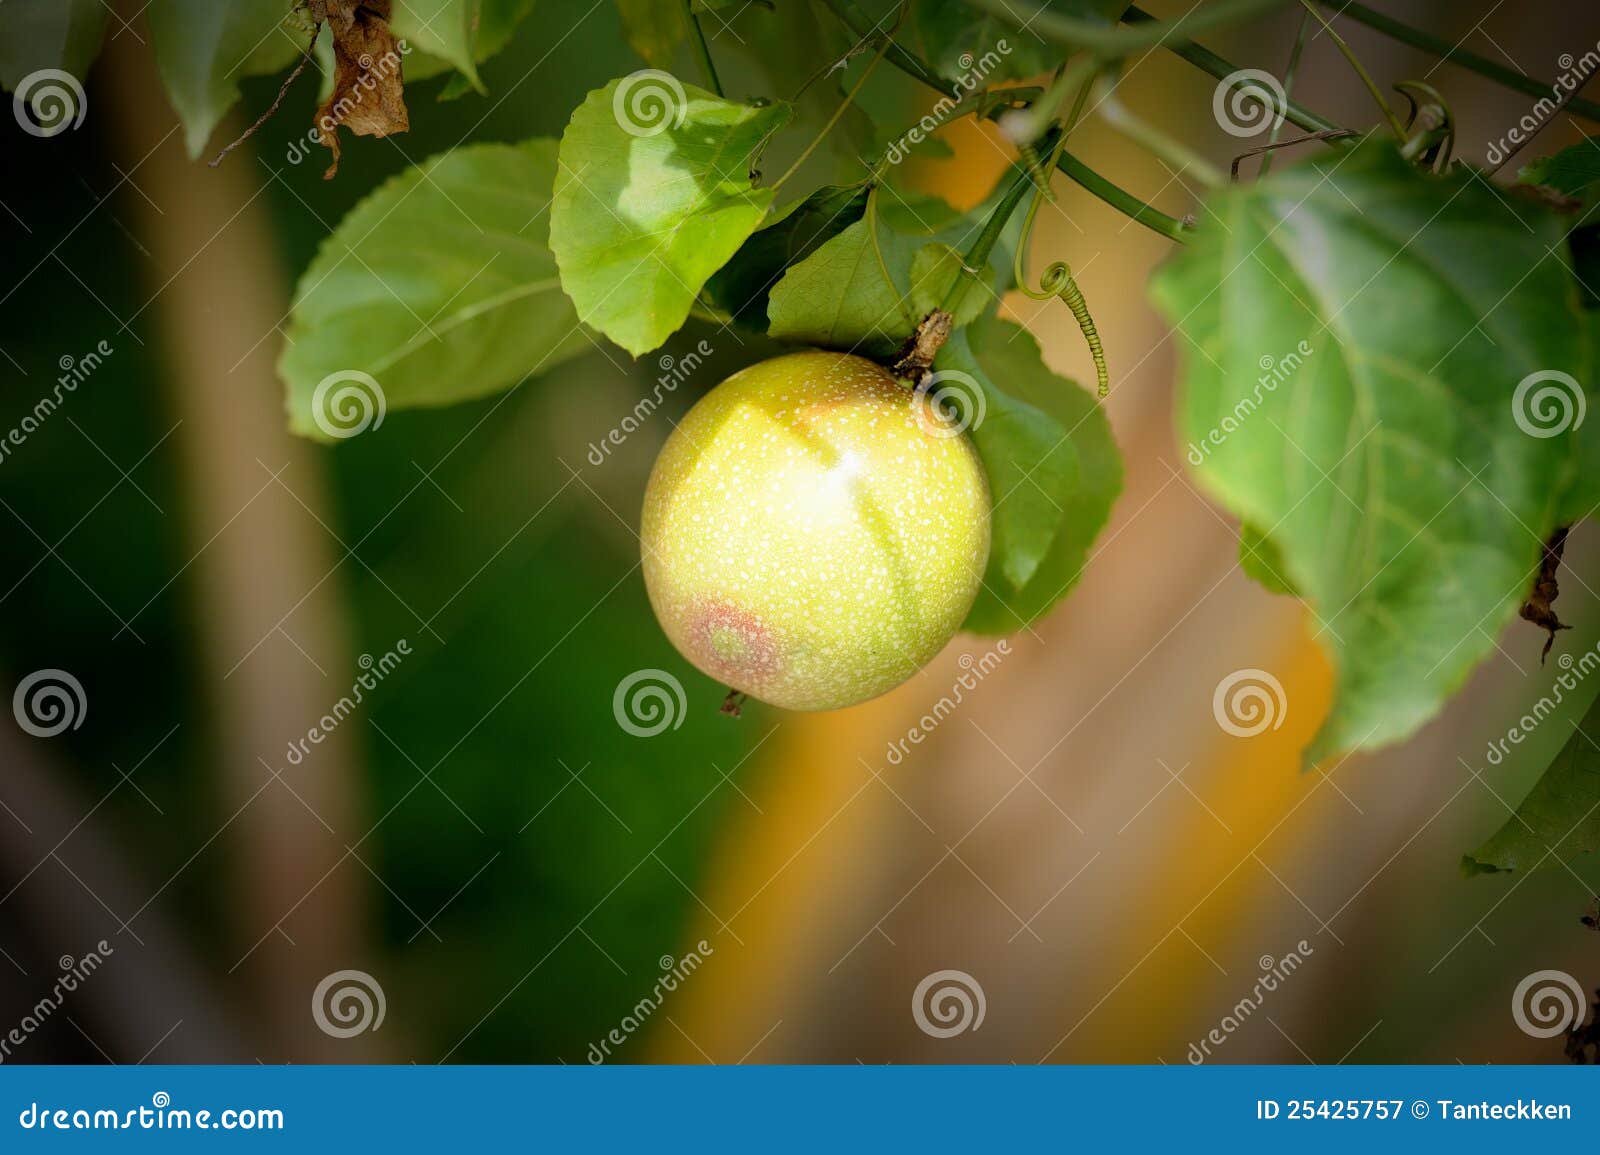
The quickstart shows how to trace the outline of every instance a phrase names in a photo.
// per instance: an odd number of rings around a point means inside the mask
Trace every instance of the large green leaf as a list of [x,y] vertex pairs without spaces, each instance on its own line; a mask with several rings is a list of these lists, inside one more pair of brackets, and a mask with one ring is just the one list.
[[[988,202],[969,214],[961,214],[936,198],[899,198],[884,187],[876,192],[864,218],[832,238],[803,260],[791,266],[771,292],[768,308],[769,334],[778,339],[881,356],[895,352],[949,286],[953,271],[947,250],[965,251],[993,204]],[[1014,228],[996,245],[984,276],[966,292],[960,321],[965,322],[979,309],[993,307],[1009,284]]]
[[983,391],[985,413],[970,430],[988,474],[994,507],[993,540],[983,587],[964,628],[988,634],[1010,633],[1041,616],[1070,591],[1081,575],[1090,546],[1105,524],[1122,482],[1121,461],[1104,412],[1089,392],[1045,367],[1038,345],[1029,332],[1012,322],[987,316],[956,332],[941,352],[935,368],[970,375]]
[[[1559,864],[1600,847],[1600,737],[1600,701],[1595,701],[1540,779],[1502,827],[1472,854],[1464,857],[1463,866],[1471,873],[1535,869]],[[1582,687],[1583,680],[1600,667],[1595,650],[1585,650],[1575,662],[1571,655],[1561,655],[1562,670],[1547,693],[1514,725],[1517,746],[1567,699],[1578,693],[1595,694],[1595,686]]]
[[0,7],[0,87],[13,92],[25,76],[41,70],[64,70],[82,83],[100,48],[109,9],[101,0],[6,0]]
[[[509,44],[519,26],[534,8],[535,0],[481,0],[473,28],[472,58],[480,64],[499,52]],[[476,83],[468,74],[456,71],[441,91],[439,99],[448,100],[457,98],[474,89]],[[407,64],[408,77],[415,74],[409,58]]]
[[346,425],[323,408],[314,412],[315,391],[331,375],[357,370],[376,380],[387,408],[445,405],[499,391],[591,347],[560,287],[544,231],[556,166],[556,142],[544,138],[519,145],[476,144],[446,152],[388,181],[354,208],[324,244],[299,284],[280,370],[287,386],[291,429],[324,440]]
[[218,123],[239,97],[238,83],[243,76],[278,71],[306,46],[297,41],[298,24],[289,20],[294,0],[231,0],[226,4],[209,0],[150,0],[147,10],[153,52],[169,96],[183,123],[188,155],[199,156]]
[[660,72],[641,72],[594,90],[574,113],[559,146],[561,170],[552,207],[550,236],[564,288],[575,303],[581,318],[636,356],[655,348],[683,324],[707,279],[728,261],[762,221],[774,193],[753,187],[748,170],[750,158],[763,138],[787,122],[786,105],[758,107],[724,100]]
[[1194,472],[1210,493],[1279,548],[1285,577],[1314,605],[1318,635],[1337,667],[1336,702],[1309,752],[1310,759],[1401,740],[1427,721],[1486,653],[1528,590],[1573,452],[1571,430],[1536,428],[1517,389],[1534,373],[1584,373],[1586,350],[1569,275],[1560,255],[1561,222],[1535,205],[1514,205],[1468,172],[1433,179],[1406,163],[1387,142],[1374,141],[1214,196],[1205,230],[1153,280],[1154,299],[1180,331],[1185,366],[1179,416],[1183,441],[1211,446]]
[[868,193],[858,187],[825,186],[801,201],[792,202],[756,231],[706,284],[707,299],[742,323],[754,328],[766,329],[769,293],[788,267],[806,258],[819,247],[861,218]]
[[[976,10],[965,0],[916,0],[912,7],[910,34],[922,54],[944,78],[954,82],[953,95],[1010,81],[1038,76],[1059,63],[1061,51],[1035,33]],[[1061,14],[1112,25],[1127,5],[1123,0],[1055,0],[1050,6]]]

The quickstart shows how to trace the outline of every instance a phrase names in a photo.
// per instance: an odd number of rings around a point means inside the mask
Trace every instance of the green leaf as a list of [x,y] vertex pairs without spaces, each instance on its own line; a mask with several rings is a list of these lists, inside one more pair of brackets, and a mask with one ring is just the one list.
[[[918,265],[918,255],[933,244],[957,250],[972,242],[992,204],[987,202],[970,214],[961,214],[937,198],[899,198],[880,187],[864,217],[790,268],[772,291],[768,309],[770,336],[783,340],[886,357],[897,350],[951,280],[949,261],[936,252],[926,255]],[[1010,255],[1016,229],[1011,229],[991,254],[989,273],[963,299],[963,318],[996,304],[1010,277]]]
[[170,99],[183,122],[187,151],[192,158],[200,155],[215,128],[239,97],[238,83],[243,76],[278,71],[305,47],[298,22],[290,18],[294,0],[233,0],[227,4],[209,0],[150,0],[147,13],[154,56]]
[[1407,164],[1387,142],[1372,143],[1278,171],[1253,186],[1223,190],[1211,201],[1208,227],[1152,281],[1153,298],[1182,334],[1181,437],[1211,447],[1194,473],[1213,495],[1247,524],[1264,529],[1281,552],[1284,569],[1311,603],[1338,676],[1333,708],[1307,754],[1311,760],[1402,740],[1431,718],[1487,652],[1528,589],[1574,451],[1571,430],[1535,437],[1512,407],[1519,384],[1540,371],[1585,372],[1586,345],[1561,252],[1562,223],[1535,205],[1515,206],[1467,171],[1436,179]]
[[[533,10],[535,0],[477,0],[476,17],[470,17],[471,58],[480,64],[501,51],[510,43],[518,27]],[[421,52],[409,52],[405,64],[407,81],[423,80],[452,70],[454,66],[450,61]],[[485,91],[474,75],[459,71],[454,71],[437,96],[440,101],[455,100],[473,91]]]
[[1520,170],[1518,177],[1521,185],[1542,187],[1577,202],[1576,214],[1568,221],[1567,243],[1584,307],[1591,310],[1600,308],[1600,210],[1600,147],[1586,139],[1582,144],[1571,146],[1555,154],[1537,159]]
[[657,347],[683,324],[707,279],[728,261],[760,224],[773,198],[772,190],[753,187],[747,169],[757,144],[789,119],[786,105],[758,107],[727,101],[661,73],[642,72],[622,78],[592,92],[573,115],[560,144],[561,171],[551,212],[551,241],[564,287],[584,320],[636,356]]
[[678,47],[686,40],[689,30],[684,20],[681,5],[674,0],[617,0],[625,35],[630,46],[653,68],[671,69]]
[[1570,146],[1555,154],[1537,158],[1519,170],[1518,179],[1521,184],[1547,187],[1564,196],[1577,199],[1584,196],[1592,185],[1600,182],[1600,147],[1586,140],[1580,144]]
[[[1501,828],[1472,854],[1464,856],[1462,865],[1469,874],[1553,867],[1600,847],[1600,715],[1600,701],[1595,701],[1539,780]],[[1570,655],[1561,655],[1566,664],[1549,692],[1517,722],[1518,745],[1600,663],[1594,650],[1584,650],[1574,671]]]
[[1246,524],[1240,527],[1239,562],[1244,573],[1271,592],[1279,594],[1297,595],[1298,591],[1288,576],[1281,552],[1273,541],[1253,526]]
[[[413,50],[418,50],[446,62],[463,75],[474,89],[483,91],[477,71],[477,61],[481,58],[475,48],[482,0],[396,0],[389,23],[391,32]],[[407,62],[407,70],[415,80],[426,74],[417,63]]]
[[790,203],[751,236],[705,286],[708,300],[746,326],[764,330],[767,325],[767,310],[770,291],[788,267],[808,257],[817,248],[861,218],[868,194],[862,187],[825,186],[803,200]]
[[0,87],[13,92],[24,77],[37,71],[51,69],[67,71],[81,84],[100,49],[109,8],[99,0],[6,0],[0,7]]
[[279,370],[287,386],[291,430],[310,437],[329,438],[327,409],[313,412],[317,387],[332,374],[357,370],[377,380],[388,409],[446,405],[498,391],[590,348],[569,301],[561,292],[544,225],[556,168],[556,142],[542,138],[519,145],[481,144],[465,146],[434,157],[388,181],[357,205],[326,241],[299,283]]
[[904,242],[869,216],[851,225],[788,270],[770,293],[768,334],[776,339],[884,357],[898,350],[917,322],[890,268],[903,265],[908,278],[911,254],[901,252]]
[[970,431],[989,476],[993,505],[993,539],[984,585],[963,628],[985,634],[1010,633],[1043,615],[1072,589],[1081,575],[1090,546],[1106,523],[1122,482],[1121,460],[1104,413],[1091,393],[1046,368],[1034,337],[1014,323],[987,316],[954,334],[935,364],[938,369],[968,374],[982,388],[986,412]]
[[[1061,53],[1036,34],[977,11],[966,0],[915,0],[912,11],[912,33],[921,53],[944,78],[958,83],[952,94],[959,97],[963,91],[992,87],[1000,82],[1027,79],[1047,72],[1059,62]],[[1127,5],[1121,0],[1056,0],[1049,6],[1061,14],[1113,25]]]
[[[912,286],[911,299],[916,316],[924,316],[945,301],[964,265],[962,254],[944,242],[933,242],[918,249],[912,261],[910,276]],[[953,314],[955,326],[964,326],[998,306],[999,298],[992,285],[979,280],[968,288]]]

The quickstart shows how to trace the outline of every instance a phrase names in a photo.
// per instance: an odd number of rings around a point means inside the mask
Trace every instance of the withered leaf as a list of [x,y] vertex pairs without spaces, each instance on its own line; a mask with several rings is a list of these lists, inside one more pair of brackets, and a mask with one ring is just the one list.
[[310,0],[307,7],[313,19],[326,23],[331,31],[335,67],[332,93],[316,112],[315,125],[320,143],[332,151],[332,160],[323,177],[330,180],[337,172],[341,151],[337,130],[342,125],[358,135],[381,137],[410,128],[403,96],[402,49],[388,26],[392,0]]
[[1548,631],[1548,635],[1541,653],[1541,665],[1549,653],[1557,631],[1572,628],[1560,620],[1553,608],[1553,602],[1560,596],[1557,576],[1569,528],[1563,527],[1556,530],[1545,544],[1539,573],[1529,596],[1520,609],[1520,617]]

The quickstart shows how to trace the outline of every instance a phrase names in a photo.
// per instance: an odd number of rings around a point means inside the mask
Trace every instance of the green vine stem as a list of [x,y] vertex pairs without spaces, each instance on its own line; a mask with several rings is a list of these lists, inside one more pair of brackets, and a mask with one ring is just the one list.
[[837,124],[840,119],[856,99],[859,93],[883,58],[892,38],[892,30],[881,35],[879,45],[873,56],[826,123],[785,172],[772,184],[771,189],[775,192],[795,174]]
[[[1109,394],[1109,374],[1101,340],[1082,293],[1067,262],[1058,260],[1050,263],[1042,272],[1037,290],[1029,284],[1025,270],[1025,256],[1039,208],[1048,195],[1047,183],[1038,183],[1026,214],[1014,255],[1013,278],[1018,288],[1031,299],[1043,301],[1058,296],[1072,313],[1087,343],[1096,371],[1098,397],[1104,400]],[[1081,99],[1068,126],[1074,122],[1081,108]],[[1065,145],[1066,136],[1065,132],[1056,147],[1058,151]]]
[[1328,19],[1319,12],[1313,0],[1300,0],[1307,13],[1316,18],[1358,77],[1380,109],[1385,120],[1398,140],[1404,141],[1406,133],[1381,91],[1354,52]]
[[[1231,61],[1190,40],[1167,40],[1162,46],[1182,59],[1217,79],[1224,79],[1240,70]],[[1342,127],[1290,100],[1285,101],[1284,118],[1296,126],[1311,132],[1325,132]],[[1130,23],[1155,23],[1157,18],[1135,6],[1129,6],[1122,18]]]
[[969,4],[985,11],[1005,23],[1069,47],[1088,49],[1104,59],[1112,59],[1164,44],[1172,37],[1195,34],[1203,30],[1242,22],[1258,14],[1288,5],[1293,0],[1221,0],[1203,9],[1195,7],[1171,22],[1156,22],[1143,26],[1110,26],[1064,15],[1035,0],[968,0]]
[[[1073,181],[1130,218],[1171,240],[1182,242],[1191,225],[1158,210],[1135,197],[1063,150],[1058,161],[1058,168]],[[942,81],[930,67],[892,41],[885,59],[935,91],[945,92]],[[859,36],[871,25],[853,0],[824,0],[825,5],[849,28]],[[996,109],[991,109],[985,114],[990,120],[996,117]]]
[[1224,183],[1221,173],[1208,162],[1178,141],[1137,116],[1115,97],[1112,85],[1101,83],[1096,106],[1102,118],[1128,138],[1154,154],[1180,177],[1187,171],[1208,188],[1218,188]]
[[[1335,7],[1340,14],[1399,41],[1438,57],[1443,61],[1476,73],[1509,89],[1534,97],[1549,97],[1554,94],[1555,86],[1461,48],[1445,39],[1411,27],[1363,4],[1336,0],[1318,0],[1325,7]],[[1600,103],[1574,98],[1565,105],[1566,111],[1579,114],[1593,121],[1600,122]]]
[[[1286,103],[1292,98],[1311,20],[1311,13],[1307,12],[1302,16],[1283,75],[1282,85]],[[1270,131],[1265,152],[1257,176],[1264,177],[1269,173],[1281,133],[1284,120],[1276,120]]]
[[724,92],[702,28],[693,10],[693,0],[680,0],[683,17],[687,23],[701,63],[702,70],[710,87],[718,97],[724,97]]
[[940,305],[941,311],[955,315],[966,294],[986,266],[994,246],[1020,201],[1030,188],[1036,187],[1033,176],[1025,162],[1014,165],[1015,175],[1011,184],[985,220],[982,230],[962,258],[962,267]]

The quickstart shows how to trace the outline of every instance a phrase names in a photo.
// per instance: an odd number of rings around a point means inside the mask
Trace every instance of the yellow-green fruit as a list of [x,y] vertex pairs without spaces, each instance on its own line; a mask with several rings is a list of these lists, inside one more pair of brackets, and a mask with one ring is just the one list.
[[873,362],[841,353],[805,352],[776,357],[736,373],[700,400],[671,435],[654,466],[645,495],[641,532],[645,581],[656,616],[679,651],[708,676],[758,699],[789,709],[828,710],[871,699],[901,683],[932,658],[958,630],[978,591],[990,543],[990,497],[981,463],[963,432]]

